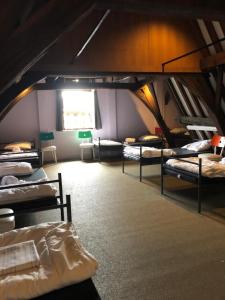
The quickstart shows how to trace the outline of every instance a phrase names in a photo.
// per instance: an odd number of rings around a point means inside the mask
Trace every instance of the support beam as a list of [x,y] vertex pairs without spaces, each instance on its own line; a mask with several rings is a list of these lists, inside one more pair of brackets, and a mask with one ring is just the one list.
[[112,1],[98,0],[98,7],[102,9],[107,9],[123,11],[128,12],[142,13],[152,15],[171,17],[189,18],[194,19],[200,18],[208,20],[224,20],[224,12],[225,6],[222,1],[199,1],[192,5],[186,1],[170,1],[169,3],[165,0],[153,0],[149,1],[143,0],[116,0]]
[[5,43],[0,50],[0,94],[2,93],[11,85],[16,81],[20,80],[23,74],[35,64],[59,38],[62,34],[80,21],[90,13],[95,6],[95,2],[91,0],[68,0],[64,1],[58,0],[49,0],[34,14],[23,24],[19,28]]
[[148,83],[150,84],[146,84],[141,88],[134,92],[135,94],[142,102],[151,112],[155,118],[161,129],[170,147],[174,147],[176,145],[175,144],[168,128],[161,114],[158,103],[153,83]]
[[121,83],[117,82],[113,83],[105,82],[100,83],[98,82],[77,82],[79,83],[73,82],[59,82],[55,81],[57,82],[47,83],[43,83],[35,84],[34,87],[35,90],[46,90],[67,89],[123,89],[136,90],[142,86],[143,86],[144,82],[132,83]]
[[33,91],[33,84],[40,80],[46,76],[46,74],[42,73],[35,72],[35,73],[31,72],[27,72],[22,78],[20,82],[14,84],[3,93],[2,93],[1,97],[0,106],[0,121],[1,121],[14,105],[24,97]]

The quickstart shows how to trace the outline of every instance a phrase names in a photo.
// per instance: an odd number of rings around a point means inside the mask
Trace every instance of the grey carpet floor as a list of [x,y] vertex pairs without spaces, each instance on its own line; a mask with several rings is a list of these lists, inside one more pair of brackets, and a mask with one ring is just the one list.
[[[195,192],[188,183],[176,182],[168,178],[167,186],[170,191],[172,185],[177,191],[176,196],[185,196],[191,199],[179,201],[171,200],[166,196],[160,196],[159,166],[149,166],[144,168],[144,182],[140,183],[137,176],[138,169],[137,165],[130,164],[126,169],[127,174],[122,174],[120,163],[88,163],[76,161],[46,166],[45,170],[50,178],[54,179],[58,171],[62,173],[64,193],[72,195],[72,211],[73,221],[84,246],[97,258],[99,265],[94,281],[102,299],[118,300],[126,299],[130,300],[173,299],[225,299],[225,225],[222,219],[213,214],[204,213],[200,216],[196,211],[196,203],[193,199]],[[37,217],[36,221],[53,221],[59,219],[59,214],[55,212],[43,213]],[[215,192],[205,196],[212,202]]]

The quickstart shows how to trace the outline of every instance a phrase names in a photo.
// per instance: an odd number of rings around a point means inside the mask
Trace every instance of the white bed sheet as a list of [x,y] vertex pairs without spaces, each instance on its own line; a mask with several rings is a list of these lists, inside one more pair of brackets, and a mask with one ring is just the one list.
[[0,246],[4,246],[30,240],[34,240],[40,259],[40,265],[36,267],[11,274],[0,276],[0,300],[11,300],[30,299],[44,294],[53,290],[61,288],[65,286],[80,282],[89,278],[95,274],[97,267],[97,262],[95,259],[81,244],[72,223],[55,222],[53,223],[45,223],[8,232],[0,235]]
[[[206,158],[202,158],[202,175],[206,177],[212,178],[221,177],[225,177],[225,165],[219,162],[213,161],[210,160]],[[174,159],[169,159],[166,163],[171,166],[177,168],[186,170],[190,172],[198,174],[199,172],[199,166],[187,162],[181,161]],[[192,161],[191,162],[199,163],[199,158],[197,157],[190,157],[182,160]]]
[[[161,157],[161,149],[153,147],[144,147],[146,146],[142,147],[141,146],[142,150],[142,157],[145,158],[157,157]],[[128,154],[129,155],[133,155],[138,156],[140,155],[140,147],[138,146],[128,146],[124,147],[124,153]],[[163,156],[171,156],[175,154],[177,154],[171,149],[163,149]]]

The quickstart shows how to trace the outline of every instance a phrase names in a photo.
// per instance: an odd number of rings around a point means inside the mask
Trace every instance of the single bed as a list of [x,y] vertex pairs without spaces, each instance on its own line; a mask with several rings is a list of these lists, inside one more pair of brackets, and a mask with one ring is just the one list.
[[0,162],[6,162],[10,161],[21,162],[27,162],[31,163],[33,167],[40,167],[42,164],[42,160],[41,151],[36,148],[34,142],[12,142],[10,143],[0,143]]
[[[11,176],[6,176],[2,177],[1,182],[5,179],[9,181],[0,186],[0,208],[8,207],[14,210],[16,214],[22,214],[25,212],[34,212],[52,209],[60,209],[61,215],[61,220],[64,220],[64,207],[68,208],[67,209],[67,216],[71,219],[71,210],[69,197],[66,204],[64,203],[63,198],[62,178],[61,173],[58,173],[58,178],[54,180],[48,180],[47,176],[42,167],[37,169],[33,169],[32,175],[25,175],[17,177]],[[20,181],[10,184],[10,180],[15,180],[15,178]]]
[[[58,222],[51,222],[49,223],[44,223],[11,231],[0,235],[0,247],[3,251],[2,263],[0,267],[1,276],[0,277],[0,300],[38,299],[79,299],[96,300],[100,298],[96,289],[91,279],[96,272],[98,265],[96,259],[84,248],[79,239],[72,223]],[[12,262],[10,257],[19,256]]]
[[161,156],[164,156],[166,160],[170,157],[182,157],[197,156],[202,151],[195,151],[183,148],[163,149],[159,149],[151,147],[135,146],[125,145],[124,148],[123,152],[122,169],[123,174],[125,171],[125,164],[126,160],[130,160],[135,161],[139,163],[139,180],[142,181],[142,167],[146,165],[150,165],[161,164]]
[[170,159],[166,162],[162,158],[161,169],[161,193],[164,194],[164,176],[167,175],[173,176],[179,179],[190,182],[197,185],[197,191],[198,212],[201,213],[202,201],[202,189],[204,185],[206,187],[213,184],[217,185],[221,183],[224,185],[225,181],[225,163],[223,158],[221,162],[211,160],[208,158],[190,157],[186,159]]
[[98,161],[100,161],[110,159],[117,159],[121,160],[122,159],[123,145],[121,142],[113,140],[105,139],[98,138],[98,139],[93,141],[94,147],[94,157],[98,159]]

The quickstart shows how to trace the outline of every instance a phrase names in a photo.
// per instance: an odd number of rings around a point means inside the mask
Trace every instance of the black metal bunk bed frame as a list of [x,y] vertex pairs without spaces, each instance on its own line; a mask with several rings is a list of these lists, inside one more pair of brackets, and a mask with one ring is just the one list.
[[201,213],[202,209],[202,190],[203,186],[205,186],[211,184],[225,183],[225,178],[223,177],[210,178],[202,175],[202,158],[199,158],[199,163],[194,162],[186,160],[180,158],[176,158],[177,160],[192,164],[198,166],[198,173],[194,173],[189,171],[177,168],[172,167],[166,164],[164,159],[165,158],[161,157],[161,194],[165,196],[164,189],[164,176],[167,175],[173,176],[178,178],[179,179],[190,182],[197,185],[197,209],[198,213]]
[[[14,215],[14,216],[23,214],[49,210],[56,209],[60,209],[61,218],[61,222],[65,220],[64,212],[64,208],[68,209],[67,210],[67,219],[70,223],[72,221],[71,206],[71,202],[70,195],[66,195],[66,203],[64,203],[63,198],[62,177],[61,173],[58,173],[58,178],[54,180],[48,180],[37,182],[33,182],[21,184],[14,185],[0,186],[0,190],[4,190],[12,188],[27,187],[27,186],[47,184],[53,183],[57,183],[59,186],[59,195],[54,197],[44,198],[39,199],[35,200],[27,200],[14,203],[10,203],[6,206],[13,209],[15,213],[0,215],[0,218],[8,217]],[[5,208],[6,204],[2,204],[1,203],[0,208]],[[26,205],[26,209],[22,208],[21,207],[23,203],[25,207]],[[58,204],[58,200],[59,198],[59,202]],[[54,204],[51,203],[54,202]]]

